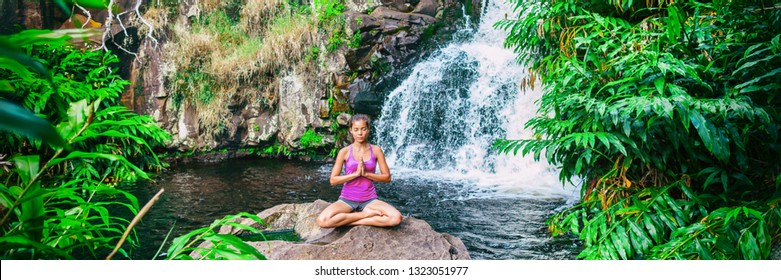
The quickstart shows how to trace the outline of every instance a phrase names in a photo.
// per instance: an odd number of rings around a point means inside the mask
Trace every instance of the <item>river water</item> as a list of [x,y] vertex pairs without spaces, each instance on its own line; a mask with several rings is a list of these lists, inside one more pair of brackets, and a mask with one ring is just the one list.
[[[541,96],[539,90],[521,90],[518,83],[529,74],[515,60],[515,54],[501,46],[506,34],[492,25],[513,10],[500,1],[484,1],[481,22],[475,26],[467,23],[451,43],[445,45],[415,66],[397,88],[388,89],[381,115],[373,125],[372,141],[384,148],[393,177],[392,183],[377,185],[380,198],[396,206],[402,214],[425,220],[436,230],[461,238],[473,259],[573,259],[580,249],[576,241],[570,238],[551,238],[544,222],[550,215],[575,202],[579,190],[558,180],[558,169],[545,162],[536,162],[532,158],[497,153],[490,145],[498,138],[527,139],[535,136],[523,126],[536,112],[535,101]],[[135,192],[141,201],[149,198],[162,186],[167,192],[138,229],[142,247],[134,258],[151,259],[169,229],[174,227],[172,236],[177,236],[227,215],[243,211],[254,213],[278,204],[311,202],[317,199],[336,201],[340,188],[329,186],[328,181],[331,166],[326,164],[264,159],[245,159],[212,164],[191,164],[177,166],[159,177],[156,183],[138,188]]]
[[[162,187],[166,192],[136,228],[141,247],[133,252],[133,259],[152,259],[169,230],[173,227],[171,239],[198,228],[207,226],[216,219],[240,212],[256,213],[278,204],[311,202],[317,199],[336,201],[341,188],[328,185],[331,164],[269,159],[237,159],[214,164],[189,164],[177,166],[160,175],[154,182],[135,187],[133,192],[142,204],[149,199]],[[395,177],[390,184],[376,184],[380,198],[396,206],[403,215],[425,220],[437,231],[461,238],[473,259],[573,259],[579,250],[577,242],[569,238],[551,238],[543,221],[568,201],[564,198],[508,194],[502,191],[479,187],[467,181],[454,180],[450,182],[438,179],[402,175],[400,171],[390,169]]]

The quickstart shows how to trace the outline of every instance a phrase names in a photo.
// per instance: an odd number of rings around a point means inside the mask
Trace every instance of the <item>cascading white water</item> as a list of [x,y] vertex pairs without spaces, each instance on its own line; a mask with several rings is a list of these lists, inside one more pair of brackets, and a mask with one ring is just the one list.
[[528,139],[534,136],[523,125],[534,116],[537,108],[534,102],[542,95],[538,86],[536,90],[520,90],[519,83],[528,73],[515,60],[516,55],[502,45],[507,33],[492,26],[512,10],[508,5],[499,1],[484,1],[481,23],[471,38],[451,43],[415,66],[409,77],[388,95],[375,129],[377,142],[384,150],[394,178],[420,178],[451,181],[467,181],[477,188],[495,190],[500,194],[513,194],[536,197],[561,197],[572,199],[576,191],[573,186],[564,187],[558,177],[558,169],[543,161],[535,162],[531,156],[525,157],[501,154],[491,149],[492,144],[497,138],[516,139]]

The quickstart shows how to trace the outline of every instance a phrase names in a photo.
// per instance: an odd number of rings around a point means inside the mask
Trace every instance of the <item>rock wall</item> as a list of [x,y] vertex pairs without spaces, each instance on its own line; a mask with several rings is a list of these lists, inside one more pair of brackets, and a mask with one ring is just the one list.
[[[274,103],[270,105],[251,98],[237,98],[219,112],[210,112],[203,108],[177,100],[169,73],[177,73],[164,49],[171,41],[172,25],[176,22],[190,23],[200,13],[197,0],[178,1],[174,18],[162,16],[147,20],[156,26],[153,36],[147,36],[148,28],[131,12],[122,17],[128,36],[116,21],[112,24],[111,41],[105,45],[121,57],[120,74],[132,82],[122,97],[123,103],[137,113],[150,115],[174,137],[168,147],[182,150],[250,147],[265,147],[277,143],[292,151],[308,148],[342,146],[350,142],[342,130],[346,124],[343,120],[353,113],[365,113],[377,117],[382,106],[383,93],[377,90],[377,85],[403,78],[404,68],[423,57],[436,46],[435,38],[452,30],[452,23],[462,17],[462,3],[454,0],[344,0],[345,33],[348,38],[361,37],[358,47],[344,45],[331,52],[321,52],[321,60],[307,65],[302,64],[281,69],[269,80],[261,80],[261,84],[274,89],[272,96]],[[46,24],[37,3],[24,1],[24,7],[16,7],[18,1],[0,0],[3,7],[12,7],[17,15],[24,15],[26,27],[39,28]],[[215,129],[199,120],[210,113],[221,118],[219,132],[214,134]],[[306,131],[314,131],[323,140],[303,147],[300,142]],[[106,11],[93,10],[92,18],[97,24],[92,28],[106,28],[98,24],[105,21]],[[115,1],[118,11],[126,11],[134,6],[136,0]],[[269,93],[251,92],[241,89],[231,94],[242,96],[257,96]],[[55,23],[64,28],[76,27],[66,19],[63,23]],[[327,42],[320,42],[320,49],[325,51]],[[257,81],[262,78],[259,72]]]

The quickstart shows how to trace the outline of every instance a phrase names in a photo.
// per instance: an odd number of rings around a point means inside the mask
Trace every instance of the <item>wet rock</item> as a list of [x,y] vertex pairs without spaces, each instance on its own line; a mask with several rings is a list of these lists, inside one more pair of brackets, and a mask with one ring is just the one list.
[[337,116],[337,123],[342,126],[349,126],[349,122],[352,116],[350,114],[344,113],[342,113]]
[[299,149],[300,145],[299,141],[301,137],[306,131],[310,124],[315,122],[319,114],[318,101],[316,94],[309,93],[310,88],[305,87],[304,83],[305,79],[296,72],[291,72],[283,76],[280,80],[278,112],[279,120],[279,130],[278,139],[281,144],[294,149]]
[[382,104],[382,96],[371,90],[372,85],[365,76],[360,78],[356,78],[348,87],[350,94],[349,98],[351,107],[353,108],[355,113],[363,113],[371,115],[376,115],[380,112]]
[[374,50],[373,46],[369,45],[371,46],[366,46],[358,48],[357,49],[348,51],[345,56],[350,70],[354,71],[363,70],[370,60],[372,54]]
[[247,145],[254,146],[264,142],[270,142],[278,132],[278,119],[275,112],[267,111],[263,111],[258,117],[247,119],[247,126],[248,134],[245,140]]
[[332,112],[337,113],[349,111],[349,90],[345,89],[341,89],[343,90],[335,91],[334,94],[334,102],[332,105],[332,109],[331,107]]
[[363,13],[371,9],[373,9],[383,4],[382,2],[377,0],[344,0],[345,11],[350,12],[358,12]]
[[131,104],[125,104],[131,109],[140,114],[149,114],[153,115],[158,123],[163,123],[163,127],[167,126],[166,124],[176,120],[168,119],[164,111],[168,94],[165,89],[164,57],[162,51],[164,42],[160,40],[158,44],[144,37],[138,51],[138,58],[131,66],[131,85],[128,91],[125,95],[132,99]]
[[318,101],[319,113],[319,117],[323,119],[325,119],[329,118],[330,112],[330,110],[329,105],[327,100],[320,100]]
[[381,18],[387,21],[391,21],[408,22],[414,24],[420,25],[427,24],[431,24],[437,22],[437,19],[431,16],[422,14],[410,13],[403,13],[393,9],[386,7],[379,7],[371,13],[371,16],[377,18]]
[[[275,241],[259,242],[246,242],[255,247],[269,259],[301,260],[328,259],[342,260],[353,259],[402,259],[406,260],[419,259],[435,260],[470,259],[465,246],[459,238],[434,231],[429,224],[422,220],[411,217],[404,217],[401,224],[395,227],[383,228],[366,226],[342,227],[334,229],[322,229],[316,223],[316,216],[330,204],[322,200],[318,200],[312,203],[277,205],[258,214],[269,226],[265,228],[251,219],[240,219],[241,224],[265,230],[293,229],[302,237],[300,242]],[[244,230],[224,225],[220,230],[220,234],[241,234]],[[209,246],[206,242],[203,246]]]
[[177,134],[173,137],[172,142],[177,143],[177,142],[184,146],[193,146],[199,144],[194,142],[196,141],[198,133],[198,119],[197,112],[196,108],[190,105],[184,105],[184,110],[179,111],[180,115],[178,116],[177,129]]
[[401,12],[407,13],[408,12],[412,11],[414,7],[413,5],[409,4],[407,0],[382,0],[382,4],[385,6],[393,8]]
[[415,8],[411,13],[415,13],[427,15],[432,17],[436,16],[439,6],[436,0],[420,0],[416,7]]
[[346,19],[349,24],[349,27],[352,32],[360,31],[364,33],[379,27],[379,23],[376,18],[371,16],[367,14],[352,12],[346,12],[345,15]]

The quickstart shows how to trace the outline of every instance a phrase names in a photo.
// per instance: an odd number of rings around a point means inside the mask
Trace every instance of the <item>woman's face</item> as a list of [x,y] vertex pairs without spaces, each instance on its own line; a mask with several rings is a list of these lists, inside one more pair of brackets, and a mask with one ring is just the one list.
[[362,143],[366,142],[369,134],[369,128],[366,122],[367,121],[359,120],[353,122],[350,131],[356,143],[357,142]]

